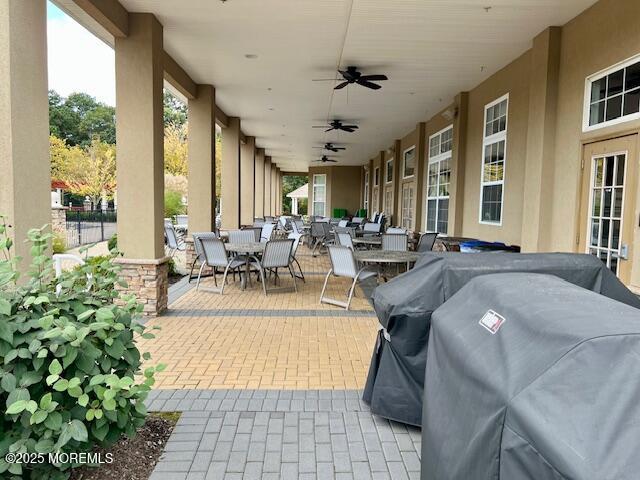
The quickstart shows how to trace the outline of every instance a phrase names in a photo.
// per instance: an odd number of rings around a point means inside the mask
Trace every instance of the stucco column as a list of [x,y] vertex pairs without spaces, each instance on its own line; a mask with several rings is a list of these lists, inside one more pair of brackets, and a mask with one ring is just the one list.
[[529,109],[523,201],[523,212],[526,212],[526,219],[522,223],[521,247],[524,252],[534,252],[544,250],[549,247],[545,244],[549,238],[551,220],[553,185],[553,175],[556,122],[556,112],[560,63],[561,27],[550,27],[534,38],[531,56],[531,74],[529,94]]
[[277,181],[279,169],[276,166],[272,164],[271,173],[271,182],[270,186],[271,192],[271,211],[274,216],[279,214],[277,207]]
[[451,175],[449,191],[450,196],[449,203],[448,231],[455,236],[461,236],[462,232],[462,224],[464,204],[465,157],[466,151],[467,126],[468,114],[468,92],[462,92],[455,97],[455,103],[457,111],[453,124],[453,135],[452,156]]
[[414,231],[416,232],[423,231],[426,226],[424,220],[425,220],[423,210],[424,205],[423,200],[423,192],[425,176],[426,148],[426,123],[422,122],[417,125],[418,137],[416,148],[415,183],[414,210]]
[[197,97],[188,101],[188,197],[189,233],[214,231],[215,203],[216,194],[215,189],[215,88],[210,85],[197,85]]
[[254,200],[255,191],[254,187],[255,177],[255,137],[246,137],[246,142],[241,147],[240,174],[240,190],[241,194],[240,201],[240,223],[243,225],[252,225],[254,217],[255,199]]
[[23,257],[21,269],[26,271],[29,261],[29,247],[24,241],[28,230],[51,223],[50,164],[48,135],[49,127],[47,88],[46,0],[0,0],[0,214],[8,216],[7,222],[11,227],[8,234],[14,239],[13,254]]
[[229,117],[228,126],[222,129],[221,199],[221,215],[222,227],[226,229],[238,229],[240,225],[240,119],[236,117]]
[[394,143],[393,178],[393,204],[394,206],[393,221],[392,225],[400,225],[401,221],[401,211],[402,207],[401,202],[402,202],[401,195],[402,174],[401,169],[402,158],[401,139],[396,139]]
[[260,218],[264,217],[265,212],[264,195],[264,180],[265,166],[264,149],[257,147],[255,155],[255,166],[254,189],[255,187],[254,205],[255,217]]
[[144,13],[129,14],[129,36],[115,38],[116,101],[116,137],[118,149],[117,162],[118,206],[118,247],[124,255],[120,262],[123,266],[123,276],[128,284],[127,292],[133,293],[144,306],[145,313],[153,315],[167,308],[167,291],[168,259],[165,255],[163,229],[164,206],[163,109],[163,33],[162,26],[153,15]]
[[272,216],[273,214],[271,207],[271,172],[272,170],[271,157],[265,155],[264,181],[264,216]]

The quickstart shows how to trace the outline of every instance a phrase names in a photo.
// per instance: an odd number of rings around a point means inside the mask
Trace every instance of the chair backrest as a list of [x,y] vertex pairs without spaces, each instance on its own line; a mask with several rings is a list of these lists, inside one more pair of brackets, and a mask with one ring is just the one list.
[[254,218],[253,226],[255,227],[259,227],[261,228],[265,223],[264,219],[262,218]]
[[292,232],[297,234],[299,233],[303,233],[300,231],[302,230],[298,228],[298,224],[297,221],[293,221],[291,222]]
[[262,228],[260,238],[260,242],[268,242],[271,238],[275,225],[272,223],[266,223]]
[[171,249],[176,249],[179,247],[178,238],[177,234],[172,224],[164,223],[164,229],[167,245]]
[[303,235],[302,233],[296,232],[295,231],[288,234],[288,238],[294,240],[294,243],[293,243],[291,255],[295,257],[295,255],[301,239]]
[[382,234],[382,250],[395,251],[407,251],[408,243],[408,236],[405,234]]
[[271,223],[275,222],[275,217],[273,216],[265,216],[264,218],[266,223]]
[[287,226],[288,218],[284,216],[280,216],[278,220],[279,224],[282,228],[286,228]]
[[293,223],[294,223],[299,233],[303,233],[304,229],[304,223],[302,219],[295,219]]
[[222,267],[226,267],[228,263],[228,255],[223,242],[218,238],[207,236],[203,236],[196,238],[200,243],[206,265],[214,267],[217,266]]
[[187,227],[188,225],[188,215],[176,215],[176,223],[177,225]]
[[345,246],[329,245],[328,248],[333,274],[337,276],[352,278],[356,278],[358,271],[356,262],[354,256],[353,251],[349,248]]
[[324,234],[325,238],[329,238],[332,237],[333,234],[332,229],[333,231],[332,226],[330,223],[324,222],[320,222],[321,225],[324,231]]
[[311,225],[310,233],[311,237],[316,238],[321,238],[325,236],[325,231],[322,222],[312,222]]
[[253,230],[231,230],[228,232],[229,236],[229,243],[235,244],[242,243],[252,243],[256,242],[255,237]]
[[254,238],[252,241],[256,242],[260,242],[262,227],[255,227],[251,226],[253,227],[246,227],[241,229],[245,231],[250,231],[254,233]]
[[406,229],[399,227],[389,227],[386,231],[386,233],[391,234],[405,234],[407,233]]
[[364,220],[364,217],[353,217],[351,221],[351,223],[360,224],[362,224]]
[[376,223],[383,225],[385,223],[386,215],[383,213],[385,212],[381,212],[378,217]]
[[338,232],[337,235],[338,243],[342,246],[348,247],[349,248],[354,249],[354,247],[351,234],[347,232]]
[[381,225],[377,223],[369,222],[364,225],[363,230],[364,232],[371,233],[379,233],[381,230]]
[[263,268],[268,268],[287,267],[290,262],[294,241],[293,239],[281,239],[279,240],[271,240],[266,243],[262,259],[262,264]]
[[204,256],[204,252],[201,243],[199,239],[204,238],[219,238],[215,232],[197,232],[192,234],[196,256],[199,257]]
[[339,227],[347,227],[348,223],[348,220],[343,219],[339,221],[338,224]]
[[317,219],[318,222],[325,223],[329,223],[331,219],[328,217],[321,217]]
[[375,211],[371,219],[371,222],[376,223],[378,223],[379,213],[379,212]]
[[429,232],[422,234],[419,240],[416,250],[419,252],[425,252],[432,251],[433,247],[438,236],[438,232]]

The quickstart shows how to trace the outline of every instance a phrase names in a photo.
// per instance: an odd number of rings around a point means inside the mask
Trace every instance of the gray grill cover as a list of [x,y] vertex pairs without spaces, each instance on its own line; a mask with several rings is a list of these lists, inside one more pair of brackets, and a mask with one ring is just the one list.
[[[547,480],[570,479],[576,480],[637,479],[640,475],[640,328],[640,312],[636,309],[580,288],[549,275],[499,274],[473,280],[433,314],[426,371],[422,441],[422,480]],[[490,308],[506,319],[494,335],[478,323]]]
[[431,313],[473,278],[485,274],[508,272],[524,272],[553,274],[569,282],[640,309],[640,300],[622,284],[600,260],[590,255],[563,253],[535,254],[501,253],[478,253],[470,254],[450,253],[434,254],[424,254],[412,270],[377,288],[372,297],[379,321],[391,338],[390,342],[386,341],[381,331],[374,350],[363,397],[376,415],[414,425],[421,425],[423,386]]

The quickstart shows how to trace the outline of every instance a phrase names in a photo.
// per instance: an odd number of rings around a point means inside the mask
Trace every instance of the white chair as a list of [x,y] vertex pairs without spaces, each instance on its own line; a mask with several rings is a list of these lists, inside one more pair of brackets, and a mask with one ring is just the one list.
[[391,251],[407,251],[408,247],[408,236],[405,234],[382,234],[382,250]]
[[321,250],[329,244],[333,242],[333,236],[331,232],[331,227],[328,223],[324,222],[312,222],[311,227],[310,234],[312,242],[312,254],[315,258],[316,254],[316,249]]
[[[330,245],[328,248],[331,265],[331,269],[326,275],[320,298],[320,303],[325,303],[341,307],[348,310],[354,293],[355,287],[357,282],[376,276],[377,272],[369,270],[366,267],[362,268],[358,268],[353,252],[349,247]],[[352,279],[352,283],[348,293],[348,297],[346,302],[324,296],[330,275],[338,277],[344,277]]]
[[432,251],[433,247],[438,236],[438,232],[428,232],[421,235],[417,246],[415,251],[422,252],[427,252]]
[[407,234],[407,230],[403,228],[399,227],[389,227],[386,231],[385,233],[390,234]]
[[177,251],[185,251],[185,246],[182,237],[178,235],[174,227],[170,224],[165,222],[164,225],[165,240],[165,244],[167,251],[168,256],[172,258]]
[[[200,268],[196,285],[196,290],[200,290],[200,285],[203,269],[207,266],[212,268],[214,281],[216,288],[202,288],[202,290],[221,294],[222,296],[226,283],[227,275],[230,270],[236,271],[245,265],[245,261],[237,258],[231,258],[225,248],[224,244],[220,239],[213,237],[198,237],[204,257],[204,260]],[[216,268],[224,268],[224,270],[221,287],[217,287]]]
[[354,250],[354,246],[352,237],[350,233],[346,232],[337,232],[336,234],[337,242],[339,245],[347,247],[351,249],[352,250]]
[[215,232],[198,232],[192,234],[194,246],[195,253],[195,257],[192,263],[188,279],[189,284],[193,278],[198,278],[193,276],[193,271],[197,262],[204,262],[204,253],[202,249],[202,243],[197,239],[202,238],[219,238]]
[[266,283],[267,273],[274,273],[275,277],[275,283],[277,284],[279,268],[286,268],[292,276],[294,292],[297,292],[296,276],[291,265],[291,258],[294,241],[293,239],[283,239],[279,240],[271,240],[266,243],[262,257],[260,261],[253,260],[250,265],[254,267],[259,271],[262,282],[264,296],[266,296],[268,292]]
[[234,244],[254,243],[256,242],[254,230],[231,230],[228,232],[229,236],[229,243]]
[[[288,238],[294,240],[292,248],[291,258],[292,268],[294,264],[297,266],[300,275],[298,277],[304,282],[306,282],[301,266],[298,261],[296,257],[296,253],[299,245],[304,234],[296,232],[292,232],[288,234]],[[295,273],[295,266],[293,269]]]
[[348,226],[348,220],[343,219],[339,221],[337,225],[338,227],[345,228]]
[[176,215],[176,225],[186,230],[188,227],[188,215]]
[[371,222],[369,222],[364,224],[363,229],[364,234],[379,234],[381,231],[381,225],[377,223]]
[[261,231],[260,242],[264,243],[270,241],[275,227],[275,223],[266,223],[263,226]]

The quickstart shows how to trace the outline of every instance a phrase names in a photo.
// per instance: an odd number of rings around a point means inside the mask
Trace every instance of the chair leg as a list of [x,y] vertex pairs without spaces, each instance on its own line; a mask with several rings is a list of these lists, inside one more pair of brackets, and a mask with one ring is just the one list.
[[191,266],[188,281],[188,283],[190,283],[192,279],[193,271],[195,268],[196,262],[198,261],[198,257],[196,257],[192,263]]
[[206,264],[206,263],[203,262],[199,270],[198,277],[197,276],[196,290],[200,289],[199,288],[200,283],[202,274],[202,272]]
[[[300,277],[298,277],[302,279],[302,281],[306,283],[306,282],[301,266],[296,258],[294,256],[293,260],[298,267],[298,268],[300,272]],[[295,269],[294,270],[295,272]]]
[[[225,269],[222,280],[222,284],[220,288],[220,293],[222,296],[224,288],[226,284],[226,279],[230,268],[230,264],[229,263]],[[235,273],[235,268],[233,272]]]
[[321,293],[320,298],[320,303],[323,303],[324,294],[327,286],[328,280],[333,271],[334,270],[330,269],[325,278],[325,279]]
[[295,273],[292,268],[290,264],[288,267],[288,268],[293,280],[294,287],[294,291],[297,293],[298,292]]
[[267,296],[266,280],[263,268],[260,265],[260,274],[262,283],[263,291],[264,295]]
[[350,304],[352,299],[354,295],[355,288],[357,281],[357,277],[354,279],[350,289],[346,307],[346,310],[349,310]]

